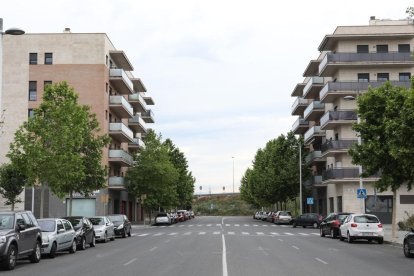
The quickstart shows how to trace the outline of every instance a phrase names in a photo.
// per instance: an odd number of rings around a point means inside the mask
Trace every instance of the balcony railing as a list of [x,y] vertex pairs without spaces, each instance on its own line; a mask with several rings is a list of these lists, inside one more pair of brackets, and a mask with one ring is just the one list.
[[327,169],[327,170],[323,172],[322,176],[324,181],[326,180],[333,179],[338,179],[355,178],[359,178],[359,168],[357,167],[353,167],[349,168],[335,168]]
[[313,176],[309,179],[304,182],[304,186],[307,187],[313,186],[316,185],[321,185],[322,183],[322,176],[320,175],[317,175]]
[[321,130],[320,127],[321,126],[312,126],[304,135],[304,139],[305,143],[311,139],[317,136],[324,136],[325,134],[325,130]]
[[110,188],[124,188],[125,186],[125,178],[123,177],[116,176],[112,176],[108,178],[108,184]]
[[138,138],[134,138],[133,140],[134,141],[128,144],[131,146],[137,146],[141,148],[145,148],[145,144],[142,139]]
[[[146,102],[141,93],[135,93],[127,96],[129,101],[134,103],[136,106],[139,112],[143,112],[147,110]],[[136,101],[138,104],[137,106],[135,103]]]
[[298,118],[294,123],[292,126],[292,131],[294,132],[300,128],[301,127],[309,127],[309,122],[302,118]]
[[308,93],[314,85],[319,85],[319,88],[324,82],[324,78],[322,77],[311,77],[307,83],[303,90],[303,96],[305,99]]
[[123,150],[109,150],[109,158],[114,158],[118,159],[123,162],[129,165],[132,165],[133,163],[133,157],[127,152]]
[[153,110],[147,110],[146,112],[142,112],[141,115],[143,120],[147,123],[154,123],[154,115],[152,111]]
[[132,117],[133,111],[133,109],[129,102],[122,96],[110,96],[110,104],[113,105],[122,105],[122,106]]
[[110,78],[120,78],[122,79],[129,90],[129,93],[131,93],[134,91],[132,82],[124,70],[120,68],[111,68],[109,74]]
[[323,144],[321,145],[321,149],[322,153],[332,150],[348,150],[353,144],[357,143],[358,140],[356,139],[351,139],[347,140],[328,140]]
[[309,106],[305,109],[304,114],[304,118],[306,118],[313,112],[317,110],[318,111],[324,111],[325,107],[325,104],[318,101],[314,101],[309,104]]
[[321,116],[320,123],[323,128],[328,122],[333,121],[356,121],[357,119],[357,115],[355,111],[349,110],[338,110],[334,111],[330,111],[326,112],[322,117]]
[[[321,151],[313,151],[309,153],[305,158],[305,162],[308,164],[314,162],[312,161],[316,161],[321,158],[322,154],[321,155]],[[320,161],[322,161],[321,159]]]
[[109,126],[109,131],[112,132],[120,132],[125,135],[128,139],[132,141],[133,137],[133,133],[132,130],[127,127],[127,126],[122,123],[110,123]]

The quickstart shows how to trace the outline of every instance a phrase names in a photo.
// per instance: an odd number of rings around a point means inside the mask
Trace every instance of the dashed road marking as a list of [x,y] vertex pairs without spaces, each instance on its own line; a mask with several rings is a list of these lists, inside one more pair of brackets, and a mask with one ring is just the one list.
[[264,233],[262,232],[256,232],[257,235],[264,235]]
[[295,246],[293,246],[291,247],[297,250],[299,250],[299,247]]
[[269,233],[272,235],[279,236],[281,234],[274,232]]
[[242,235],[249,235],[249,232],[242,232]]
[[226,234],[231,235],[235,235],[235,232],[229,232]]
[[144,237],[149,235],[149,233],[146,233],[138,235],[140,237]]
[[182,235],[191,235],[193,233],[191,232],[186,232]]
[[326,265],[328,264],[328,263],[322,260],[323,259],[316,258],[314,259]]
[[294,234],[287,232],[284,233],[284,234],[289,236],[293,236]]
[[170,233],[167,235],[172,236],[177,235],[177,233],[173,232],[174,233]]
[[198,235],[205,235],[207,233],[205,232],[199,232]]
[[216,235],[220,234],[220,231],[217,231],[213,232],[213,235]]
[[125,266],[127,266],[138,259],[135,258],[133,259],[132,259],[129,261],[123,264]]

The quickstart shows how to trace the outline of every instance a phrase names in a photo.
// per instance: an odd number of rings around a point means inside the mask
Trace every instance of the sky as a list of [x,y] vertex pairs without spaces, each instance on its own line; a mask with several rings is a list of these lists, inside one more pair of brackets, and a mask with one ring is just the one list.
[[4,22],[4,29],[18,27],[29,33],[60,33],[68,26],[75,33],[107,33],[112,42],[118,50],[124,50],[134,67],[134,76],[141,78],[156,104],[152,108],[156,124],[148,125],[165,139],[170,138],[185,154],[189,163],[189,167],[196,179],[195,194],[216,193],[230,192],[238,192],[241,177],[251,165],[257,150],[264,147],[266,142],[290,131],[297,117],[291,116],[291,106],[295,99],[290,96],[296,84],[304,81],[302,75],[310,60],[318,57],[319,53],[317,49],[324,36],[333,33],[337,25],[368,25],[370,16],[382,19],[402,19],[407,17],[406,8],[414,5],[412,1],[355,0],[339,1],[315,0],[311,1],[241,0],[147,0],[25,0],[7,1],[1,0],[0,16]]

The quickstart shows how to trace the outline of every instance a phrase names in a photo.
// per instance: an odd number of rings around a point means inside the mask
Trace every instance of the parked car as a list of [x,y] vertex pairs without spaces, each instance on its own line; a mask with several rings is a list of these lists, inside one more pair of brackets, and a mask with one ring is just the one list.
[[113,241],[115,239],[114,224],[105,216],[98,216],[94,217],[89,218],[93,226],[95,233],[95,237],[96,241],[101,241],[105,243],[109,240]]
[[51,258],[55,258],[57,251],[65,251],[67,250],[71,253],[75,253],[77,245],[76,242],[76,234],[70,222],[64,219],[52,218],[48,218],[46,219],[39,219],[38,221],[40,228],[42,232],[42,246],[41,253],[46,254]]
[[266,217],[265,220],[269,222],[274,223],[275,215],[277,213],[273,212],[268,212]]
[[339,234],[339,228],[348,215],[352,214],[351,213],[343,212],[339,213],[333,213],[329,214],[321,223],[320,226],[320,235],[321,237],[325,237],[325,235],[329,235],[332,237],[330,238],[335,238],[340,235]]
[[176,223],[179,222],[177,213],[170,213],[170,216],[172,220],[172,223]]
[[188,218],[187,211],[185,210],[178,210],[177,213],[179,217],[179,221],[182,222],[188,220]]
[[379,220],[377,216],[368,214],[351,214],[345,219],[343,223],[340,227],[340,240],[342,241],[346,238],[349,243],[351,243],[357,239],[365,239],[369,241],[376,240],[380,244],[382,244],[384,239],[384,233],[383,226]]
[[70,221],[75,231],[76,235],[76,241],[78,249],[83,250],[87,249],[86,248],[86,244],[89,244],[90,247],[95,247],[96,244],[94,228],[91,222],[87,217],[79,216],[68,216],[70,217],[65,217],[63,218],[69,221]]
[[171,225],[172,223],[172,219],[168,213],[161,212],[156,215],[155,222],[156,225],[165,224]]
[[315,213],[305,213],[301,215],[300,215],[293,219],[292,220],[292,224],[293,228],[298,227],[296,226],[301,226],[304,228],[307,226],[311,226],[314,228],[319,228],[320,223],[323,221],[323,217],[319,214]]
[[108,216],[108,217],[112,223],[113,221],[115,234],[116,236],[120,236],[123,238],[127,237],[125,236],[131,237],[131,223],[128,219],[126,215],[122,214],[114,214]]
[[7,270],[13,270],[16,264],[16,260],[24,257],[28,257],[32,263],[38,263],[41,258],[41,254],[42,234],[40,228],[36,219],[30,211],[7,211],[3,212],[0,212],[0,261],[3,268]]
[[413,258],[414,256],[414,228],[411,228],[409,232],[405,235],[403,242],[403,249],[404,255],[408,258]]
[[292,220],[292,217],[290,211],[277,211],[274,217],[274,223],[277,224],[290,224]]

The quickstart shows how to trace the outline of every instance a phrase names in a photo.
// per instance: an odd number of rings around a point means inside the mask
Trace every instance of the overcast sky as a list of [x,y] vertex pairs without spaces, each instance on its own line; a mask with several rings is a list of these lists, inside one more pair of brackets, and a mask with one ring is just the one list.
[[309,61],[318,57],[317,47],[326,34],[332,34],[337,25],[367,25],[371,15],[381,19],[401,19],[406,17],[405,9],[414,5],[410,0],[386,1],[381,0],[311,1],[282,1],[204,0],[173,1],[110,0],[9,0],[1,2],[0,15],[4,21],[4,28],[17,27],[24,29],[27,33],[47,33],[62,32],[66,26],[76,33],[103,32],[107,34],[117,49],[124,50],[135,68],[134,75],[142,79],[156,104],[153,108],[156,122],[152,127],[166,138],[170,138],[186,154],[190,168],[196,178],[196,193],[221,192],[224,185],[226,193],[233,190],[233,156],[234,160],[235,191],[238,191],[240,180],[245,171],[250,165],[258,148],[263,147],[267,141],[290,131],[295,118],[291,116],[291,106],[294,101],[290,96],[295,85],[303,80],[302,74]]

